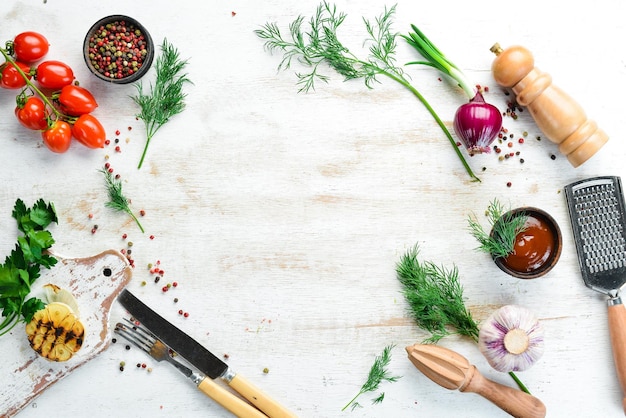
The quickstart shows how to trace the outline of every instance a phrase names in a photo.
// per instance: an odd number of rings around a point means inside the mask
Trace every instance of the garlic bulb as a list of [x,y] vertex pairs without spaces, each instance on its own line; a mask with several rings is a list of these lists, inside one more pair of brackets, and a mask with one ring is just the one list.
[[479,349],[493,368],[501,372],[522,371],[530,368],[544,353],[544,328],[532,311],[517,305],[506,305],[494,312],[481,326],[479,333]]

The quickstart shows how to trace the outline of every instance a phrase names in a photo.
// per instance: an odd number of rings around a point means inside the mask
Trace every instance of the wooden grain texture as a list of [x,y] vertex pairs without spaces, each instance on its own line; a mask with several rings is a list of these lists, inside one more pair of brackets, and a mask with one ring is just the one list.
[[[549,141],[536,139],[540,134],[526,111],[503,122],[515,138],[502,150],[521,154],[500,162],[496,153],[468,159],[483,182],[471,183],[446,139],[420,103],[409,92],[385,78],[370,91],[359,81],[345,82],[329,70],[330,81],[308,94],[297,94],[295,67],[285,72],[275,71],[281,57],[267,53],[253,31],[270,20],[284,28],[300,14],[310,18],[318,1],[167,2],[163,0],[85,4],[64,0],[3,0],[0,12],[4,40],[26,29],[44,32],[51,44],[48,57],[70,63],[81,85],[91,90],[100,104],[95,113],[120,149],[88,150],[76,144],[64,155],[48,153],[37,134],[22,129],[13,117],[15,91],[0,90],[0,173],[0,254],[9,254],[17,234],[10,212],[17,197],[29,204],[40,198],[56,203],[60,223],[52,228],[57,253],[84,258],[110,248],[131,250],[136,265],[129,289],[232,366],[300,417],[446,417],[461,410],[469,418],[504,416],[501,410],[487,401],[444,389],[432,383],[409,363],[402,348],[428,337],[410,318],[394,268],[404,252],[419,242],[422,258],[458,268],[468,307],[479,322],[503,304],[516,303],[533,310],[545,324],[547,348],[542,360],[519,376],[547,408],[548,417],[622,416],[622,396],[614,369],[607,324],[606,300],[582,284],[562,188],[570,182],[596,175],[626,175],[621,99],[626,96],[626,51],[621,45],[626,36],[623,1],[611,0],[596,4],[530,0],[525,2],[398,2],[394,30],[405,33],[414,22],[477,83],[491,88],[484,98],[504,111],[511,96],[496,86],[490,72],[492,44],[523,45],[533,52],[537,66],[552,75],[554,83],[570,94],[611,138],[592,160],[575,170]],[[56,414],[99,417],[231,416],[168,366],[152,363],[146,355],[117,342],[35,399],[18,416],[24,418]],[[188,108],[162,128],[153,140],[143,169],[136,170],[146,134],[130,98],[134,86],[108,86],[90,76],[81,56],[82,39],[91,24],[107,14],[125,13],[142,21],[157,42],[167,37],[189,60]],[[558,264],[546,277],[524,282],[505,275],[481,252],[467,230],[467,216],[482,213],[494,197],[514,207],[533,206],[550,212],[562,228],[564,249]],[[431,69],[412,66],[406,72],[450,128],[455,109],[466,100],[460,90]],[[370,403],[376,392],[360,397],[361,409],[340,412],[363,384],[375,356],[394,342],[390,370],[402,379],[380,387],[386,398],[378,406]],[[345,44],[358,55],[365,55],[363,16],[372,19],[382,12],[385,2],[344,0],[336,3],[348,16],[341,29]],[[107,160],[121,176],[134,211],[145,210],[143,235],[128,216],[108,210],[101,167]],[[511,387],[510,377],[491,370],[473,342],[451,336],[440,343],[462,354],[488,378]],[[399,64],[416,59],[415,52],[399,41],[397,55]],[[164,273],[158,284],[147,266],[158,262]],[[111,310],[112,323],[126,314],[116,303]],[[176,281],[178,286],[164,293],[161,288]],[[517,140],[527,131],[523,145]]]

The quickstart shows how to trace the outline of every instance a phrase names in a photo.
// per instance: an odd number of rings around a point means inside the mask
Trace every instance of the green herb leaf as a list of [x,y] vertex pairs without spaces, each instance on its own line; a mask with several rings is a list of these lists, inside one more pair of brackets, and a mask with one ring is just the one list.
[[487,232],[474,216],[470,216],[468,219],[469,228],[472,235],[476,238],[480,245],[478,249],[487,253],[495,257],[500,257],[504,258],[513,253],[516,237],[520,233],[526,229],[527,216],[523,213],[514,215],[510,211],[506,211],[501,203],[497,199],[493,199],[486,210],[486,214],[493,233]]
[[130,200],[124,196],[122,189],[122,182],[119,178],[115,178],[109,170],[103,169],[98,170],[104,174],[109,198],[109,201],[104,205],[117,211],[128,213],[136,223],[143,234],[145,232],[143,227],[136,216],[135,216],[130,207]]
[[32,297],[25,301],[22,307],[22,313],[24,320],[24,322],[28,323],[36,312],[44,308],[45,305],[40,299]]
[[[381,355],[376,357],[374,362],[370,369],[367,379],[356,396],[349,401],[342,409],[343,411],[352,405],[352,410],[361,405],[355,400],[361,395],[368,392],[376,391],[381,383],[384,381],[391,382],[395,382],[402,376],[393,376],[386,368],[389,364],[391,360],[391,351],[395,345],[390,345],[385,347]],[[373,400],[374,404],[382,402],[384,398],[384,393]]]
[[419,327],[431,333],[430,337],[423,342],[430,343],[436,343],[442,338],[452,334],[458,334],[468,336],[477,342],[479,329],[470,312],[465,306],[463,298],[463,289],[460,283],[456,266],[448,269],[428,261],[420,262],[418,259],[419,249],[417,244],[403,256],[396,267],[398,278],[403,286],[403,292],[413,317]]
[[164,38],[161,48],[161,54],[157,57],[155,66],[156,72],[156,79],[154,84],[150,84],[150,93],[145,93],[141,82],[135,84],[137,95],[130,97],[140,108],[140,112],[135,116],[144,121],[146,129],[146,143],[138,167],[141,168],[149,145],[152,138],[160,128],[168,122],[170,118],[184,110],[186,94],[182,91],[184,84],[191,82],[183,72],[188,60],[181,60],[179,51]]

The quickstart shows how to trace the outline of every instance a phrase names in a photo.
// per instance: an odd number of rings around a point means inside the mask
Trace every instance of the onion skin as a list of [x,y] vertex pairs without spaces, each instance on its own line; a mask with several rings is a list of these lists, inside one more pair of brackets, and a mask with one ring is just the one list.
[[479,91],[469,102],[459,107],[456,112],[454,119],[454,130],[463,143],[470,155],[485,153],[491,152],[491,145],[501,130],[502,124],[502,116],[498,108],[486,102]]

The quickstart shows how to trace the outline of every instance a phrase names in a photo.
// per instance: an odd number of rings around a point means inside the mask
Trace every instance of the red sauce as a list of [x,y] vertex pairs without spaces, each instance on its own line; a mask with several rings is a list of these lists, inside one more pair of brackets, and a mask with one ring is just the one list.
[[544,266],[549,260],[555,249],[555,238],[552,231],[546,222],[542,219],[528,215],[526,223],[526,229],[517,235],[513,253],[503,260],[505,265],[516,271],[526,273],[537,270]]

